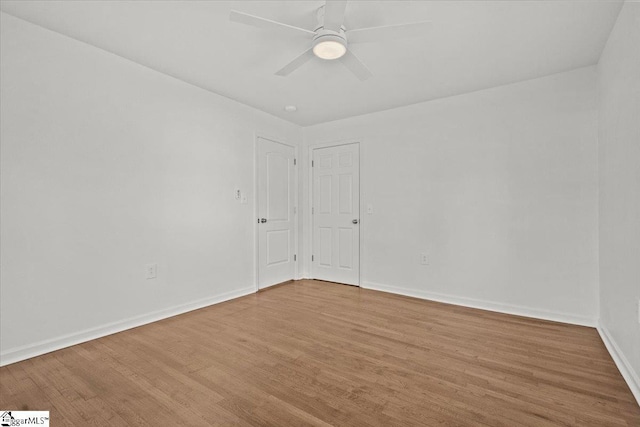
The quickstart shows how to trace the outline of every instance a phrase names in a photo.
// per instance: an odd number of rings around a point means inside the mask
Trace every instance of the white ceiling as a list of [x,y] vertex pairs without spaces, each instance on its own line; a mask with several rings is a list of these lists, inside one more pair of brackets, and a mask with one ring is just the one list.
[[[352,1],[347,5],[345,26],[349,29],[428,20],[433,21],[433,30],[427,38],[352,45],[352,50],[375,74],[364,83],[358,80],[340,64],[315,58],[285,78],[272,74],[309,46],[308,40],[273,33],[228,21],[231,8],[313,30],[316,22],[315,11],[324,1],[311,1],[1,1],[1,9],[10,14],[93,45],[193,84],[304,126],[548,75],[596,63],[623,3],[615,1]],[[299,112],[287,114],[282,107],[296,104]]]

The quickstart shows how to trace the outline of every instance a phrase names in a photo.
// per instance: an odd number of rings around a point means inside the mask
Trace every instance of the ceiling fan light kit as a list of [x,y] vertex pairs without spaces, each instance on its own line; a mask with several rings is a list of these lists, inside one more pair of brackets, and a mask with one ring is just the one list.
[[326,60],[333,60],[338,59],[344,55],[347,51],[347,44],[346,39],[338,34],[332,34],[332,32],[325,30],[325,34],[320,33],[314,38],[312,48],[313,53],[319,58]]
[[296,57],[289,63],[274,74],[281,76],[286,76],[310,60],[315,56],[324,60],[338,60],[360,80],[365,80],[372,76],[371,72],[361,60],[351,51],[349,44],[425,36],[430,27],[430,22],[426,21],[404,24],[347,30],[343,25],[347,0],[329,0],[317,11],[318,27],[313,31],[233,10],[230,15],[230,20],[260,28],[276,30],[285,33],[312,39],[310,47]]

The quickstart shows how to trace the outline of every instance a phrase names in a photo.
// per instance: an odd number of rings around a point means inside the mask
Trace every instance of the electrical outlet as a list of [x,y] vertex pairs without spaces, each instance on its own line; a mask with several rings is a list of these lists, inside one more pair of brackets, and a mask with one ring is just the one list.
[[146,274],[146,279],[155,279],[157,276],[157,264],[155,263],[149,263],[151,264],[146,264],[145,268]]
[[420,261],[422,265],[428,265],[428,258],[426,253],[421,253],[420,256]]
[[235,200],[240,200],[241,198],[241,190],[238,188],[236,188],[234,193],[235,197]]

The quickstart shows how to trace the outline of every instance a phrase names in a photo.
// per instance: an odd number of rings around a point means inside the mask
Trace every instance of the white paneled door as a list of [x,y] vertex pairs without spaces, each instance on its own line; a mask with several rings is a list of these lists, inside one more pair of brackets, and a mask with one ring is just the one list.
[[311,270],[313,278],[359,286],[359,244],[360,232],[359,172],[359,144],[355,143],[313,150],[313,205],[312,214],[313,222],[312,265]]
[[258,160],[257,164],[258,182],[258,259],[258,287],[263,288],[295,278],[295,190],[294,186],[295,174],[294,156],[295,152],[293,147],[262,138],[258,138]]

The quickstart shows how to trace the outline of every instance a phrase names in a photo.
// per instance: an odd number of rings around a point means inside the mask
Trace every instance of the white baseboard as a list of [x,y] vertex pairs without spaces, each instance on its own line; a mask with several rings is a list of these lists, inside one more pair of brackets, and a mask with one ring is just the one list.
[[612,336],[600,321],[597,328],[599,334],[607,349],[638,403],[640,406],[640,377],[630,364]]
[[147,324],[219,303],[250,294],[255,293],[255,286],[251,286],[210,297],[134,317],[58,337],[19,347],[12,348],[0,353],[0,366],[6,365],[64,348]]
[[371,282],[362,282],[361,287],[368,289],[381,291],[428,300],[457,305],[502,313],[553,321],[583,326],[593,327],[597,327],[597,319],[585,316],[563,313],[508,304],[469,298],[420,290],[411,289],[382,284]]

